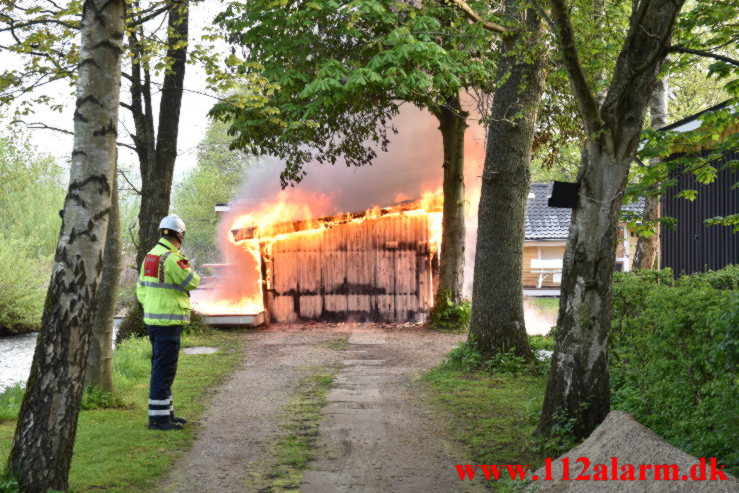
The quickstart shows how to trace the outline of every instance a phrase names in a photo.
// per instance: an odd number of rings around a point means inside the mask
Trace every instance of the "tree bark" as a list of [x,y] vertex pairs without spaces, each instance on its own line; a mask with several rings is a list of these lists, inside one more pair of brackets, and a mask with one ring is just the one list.
[[95,310],[91,348],[88,354],[85,387],[95,386],[107,391],[113,391],[112,369],[113,337],[115,308],[119,290],[119,282],[121,271],[120,223],[117,184],[117,177],[114,169],[113,178],[110,215],[107,231],[103,261],[103,273],[98,292],[98,299]]
[[64,216],[31,372],[22,404],[6,471],[18,481],[22,491],[32,493],[67,489],[69,469],[71,462],[92,329],[92,321],[101,273],[111,199],[111,185],[116,152],[116,132],[118,115],[124,11],[124,2],[120,0],[85,0],[82,11],[80,61],[78,72],[76,109],[74,115],[74,142],[69,186],[64,208]]
[[[480,201],[469,339],[477,342],[479,350],[487,357],[512,350],[530,362],[534,361],[525,329],[522,284],[523,247],[525,232],[525,213],[530,181],[530,161],[539,101],[544,88],[543,58],[539,45],[543,32],[543,24],[533,8],[520,12],[512,1],[508,0],[505,7],[508,15],[519,21],[521,27],[502,41],[498,80],[506,81],[496,89],[488,135]],[[523,55],[530,55],[530,62],[523,61]]]
[[443,216],[439,279],[435,301],[437,303],[447,297],[455,303],[461,302],[464,276],[465,244],[465,231],[464,202],[465,198],[464,175],[464,136],[467,126],[466,120],[468,113],[462,110],[458,93],[447,101],[436,113],[442,135],[444,160],[443,165]]
[[139,153],[142,182],[141,191],[141,204],[139,214],[139,242],[137,254],[137,266],[141,263],[145,255],[159,239],[158,225],[161,219],[169,213],[171,189],[176,158],[179,121],[186,65],[189,15],[189,3],[185,1],[170,9],[168,20],[167,60],[172,62],[165,74],[162,87],[156,143],[154,148],[153,126],[150,107],[151,91],[147,72],[143,88],[149,108],[146,119],[152,133],[143,149],[144,157]]
[[563,278],[554,353],[541,417],[537,433],[549,436],[556,425],[570,424],[574,438],[585,438],[599,425],[610,409],[608,362],[608,340],[611,318],[611,289],[615,262],[616,232],[630,164],[636,151],[650,95],[656,79],[664,47],[668,45],[677,16],[683,4],[682,0],[660,0],[644,1],[634,4],[629,30],[617,62],[605,101],[599,108],[580,65],[568,9],[563,0],[552,0],[552,18],[558,29],[558,43],[578,100],[581,113],[588,135],[578,176],[580,191],[577,208],[573,211],[568,243],[564,259]]
[[[651,121],[651,126],[656,129],[664,127],[668,124],[668,77],[666,75],[657,81],[654,87],[649,104]],[[648,237],[640,235],[637,241],[637,245],[635,251],[633,269],[653,269],[656,260],[659,242],[659,229],[657,229],[654,234]],[[659,196],[650,195],[645,198],[644,212],[642,216],[644,221],[655,221],[659,216]]]

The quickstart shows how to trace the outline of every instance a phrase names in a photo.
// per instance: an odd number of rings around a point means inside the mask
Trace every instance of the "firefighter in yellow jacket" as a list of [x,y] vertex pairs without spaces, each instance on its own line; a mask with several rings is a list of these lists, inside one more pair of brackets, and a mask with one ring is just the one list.
[[162,236],[155,247],[147,254],[141,268],[139,282],[137,288],[137,298],[143,306],[145,323],[152,346],[152,365],[148,406],[148,428],[160,430],[179,430],[187,422],[184,418],[175,416],[172,399],[171,388],[176,373],[182,326],[190,321],[190,308],[189,293],[198,286],[200,278],[192,269],[187,259],[178,250],[184,239],[185,231],[185,223],[176,215],[169,215],[160,222],[159,229]]

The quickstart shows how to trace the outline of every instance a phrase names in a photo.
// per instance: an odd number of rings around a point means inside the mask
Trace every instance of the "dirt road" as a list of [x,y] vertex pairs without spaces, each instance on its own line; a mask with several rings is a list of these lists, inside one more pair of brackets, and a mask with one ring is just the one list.
[[414,379],[425,370],[437,364],[462,336],[428,331],[416,328],[374,324],[353,324],[337,325],[314,324],[302,326],[277,326],[243,335],[248,343],[245,363],[217,392],[192,450],[179,461],[158,490],[168,492],[238,492],[271,491],[262,481],[253,481],[255,477],[265,478],[275,463],[274,444],[284,432],[278,419],[284,407],[299,390],[300,379],[312,368],[339,368],[328,396],[316,442],[315,459],[307,465],[300,490],[307,492],[437,492],[482,491],[481,485],[460,482],[453,464],[468,462],[460,444],[450,441],[441,420],[422,402],[423,387]]

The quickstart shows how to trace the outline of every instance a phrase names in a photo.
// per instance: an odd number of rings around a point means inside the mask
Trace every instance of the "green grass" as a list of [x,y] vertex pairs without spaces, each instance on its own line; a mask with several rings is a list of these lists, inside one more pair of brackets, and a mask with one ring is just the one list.
[[551,310],[558,311],[560,301],[558,297],[529,297],[525,299],[533,306],[540,309],[545,310]]
[[[115,351],[114,360],[115,408],[87,410],[80,413],[73,460],[70,475],[70,491],[79,492],[102,490],[113,492],[125,492],[152,491],[157,480],[194,441],[198,427],[196,423],[186,425],[182,432],[156,432],[147,429],[147,404],[151,349],[148,339],[125,340]],[[183,336],[182,347],[203,345],[219,347],[219,352],[209,355],[180,355],[178,371],[173,390],[175,408],[178,414],[186,417],[193,423],[203,414],[209,404],[213,386],[220,384],[243,358],[243,340],[238,333],[228,333],[209,330],[201,334]],[[0,470],[4,469],[16,421],[0,421]],[[3,403],[4,393],[0,398]]]
[[337,339],[331,340],[327,342],[323,343],[327,348],[339,351],[342,351],[348,348],[349,344],[349,335],[343,336]]
[[268,492],[299,491],[306,465],[314,458],[314,450],[318,434],[318,428],[323,417],[322,412],[327,403],[326,394],[332,386],[339,369],[333,366],[308,367],[305,371],[308,375],[301,379],[298,392],[284,408],[279,420],[283,432],[275,444],[273,455],[275,459],[273,463],[265,465],[265,473],[255,473],[249,480],[250,487],[259,491]]
[[[422,378],[431,391],[431,401],[449,426],[452,437],[466,446],[470,464],[529,464],[532,470],[539,466],[544,457],[538,452],[532,436],[535,427],[537,412],[541,407],[547,377],[519,376],[499,376],[478,372],[468,372],[440,367],[436,367]],[[517,485],[509,481],[490,482],[486,485],[497,491],[512,491]]]

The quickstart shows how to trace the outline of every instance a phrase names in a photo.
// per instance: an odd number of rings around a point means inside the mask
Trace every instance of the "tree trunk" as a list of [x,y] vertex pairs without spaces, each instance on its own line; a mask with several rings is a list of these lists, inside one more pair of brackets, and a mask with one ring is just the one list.
[[[179,121],[186,65],[189,12],[188,2],[184,1],[169,12],[168,23],[167,59],[172,63],[164,75],[159,112],[159,121],[153,158],[151,154],[151,148],[146,148],[147,157],[142,161],[140,152],[140,169],[142,178],[141,203],[139,214],[139,242],[137,254],[137,265],[141,264],[145,255],[156,243],[159,238],[158,226],[161,219],[169,213],[171,189],[176,158]],[[150,86],[146,84],[145,88],[150,102]]]
[[[668,122],[668,78],[667,75],[656,81],[650,100],[650,106],[651,126],[656,129],[666,126]],[[633,269],[653,269],[657,255],[659,240],[659,229],[657,229],[654,234],[648,237],[640,235],[638,239],[634,257]],[[650,195],[645,198],[645,203],[643,217],[643,221],[655,221],[659,216],[659,196]]]
[[649,100],[657,75],[663,49],[670,41],[673,27],[683,2],[666,0],[636,2],[631,17],[629,31],[618,59],[605,101],[599,107],[580,65],[568,9],[563,0],[552,0],[552,18],[558,29],[558,43],[580,107],[580,111],[588,136],[578,176],[580,187],[577,207],[573,212],[563,269],[563,281],[552,365],[537,433],[550,436],[557,425],[567,425],[576,439],[585,438],[598,426],[610,410],[610,398],[608,364],[608,341],[611,319],[611,290],[615,260],[617,227],[630,164],[635,154]]
[[460,98],[458,94],[448,100],[444,106],[439,109],[436,115],[440,123],[440,130],[442,134],[444,159],[443,166],[444,171],[443,180],[443,219],[440,261],[440,272],[436,298],[436,303],[447,297],[455,303],[461,303],[464,274],[465,246],[465,228],[464,205],[465,196],[464,179],[464,136],[467,126],[466,119],[469,114],[461,109]]
[[111,199],[111,185],[116,152],[116,132],[118,115],[124,11],[124,2],[120,0],[85,0],[82,12],[80,58],[78,73],[76,109],[74,115],[74,142],[68,192],[65,202],[63,221],[31,372],[26,388],[7,465],[8,473],[19,482],[21,490],[29,493],[45,492],[50,488],[66,491],[85,374],[87,357],[91,338],[94,309],[100,280]]
[[[529,191],[531,151],[535,129],[538,105],[544,86],[543,58],[538,51],[538,44],[543,34],[542,21],[532,8],[521,12],[508,0],[506,8],[507,14],[521,22],[521,29],[515,34],[504,39],[501,49],[501,59],[498,78],[505,81],[495,92],[491,122],[488,128],[488,138],[480,202],[473,288],[470,340],[475,340],[482,353],[487,357],[514,349],[516,353],[530,362],[534,361],[525,329],[522,286],[522,270],[526,204]],[[522,61],[522,48],[525,54],[533,54],[529,63]]]
[[103,272],[98,293],[98,299],[95,311],[91,346],[87,361],[85,387],[95,386],[107,391],[113,391],[112,370],[113,336],[115,308],[119,290],[119,282],[121,271],[120,222],[116,173],[114,171],[111,201],[110,218],[108,225],[103,262]]

